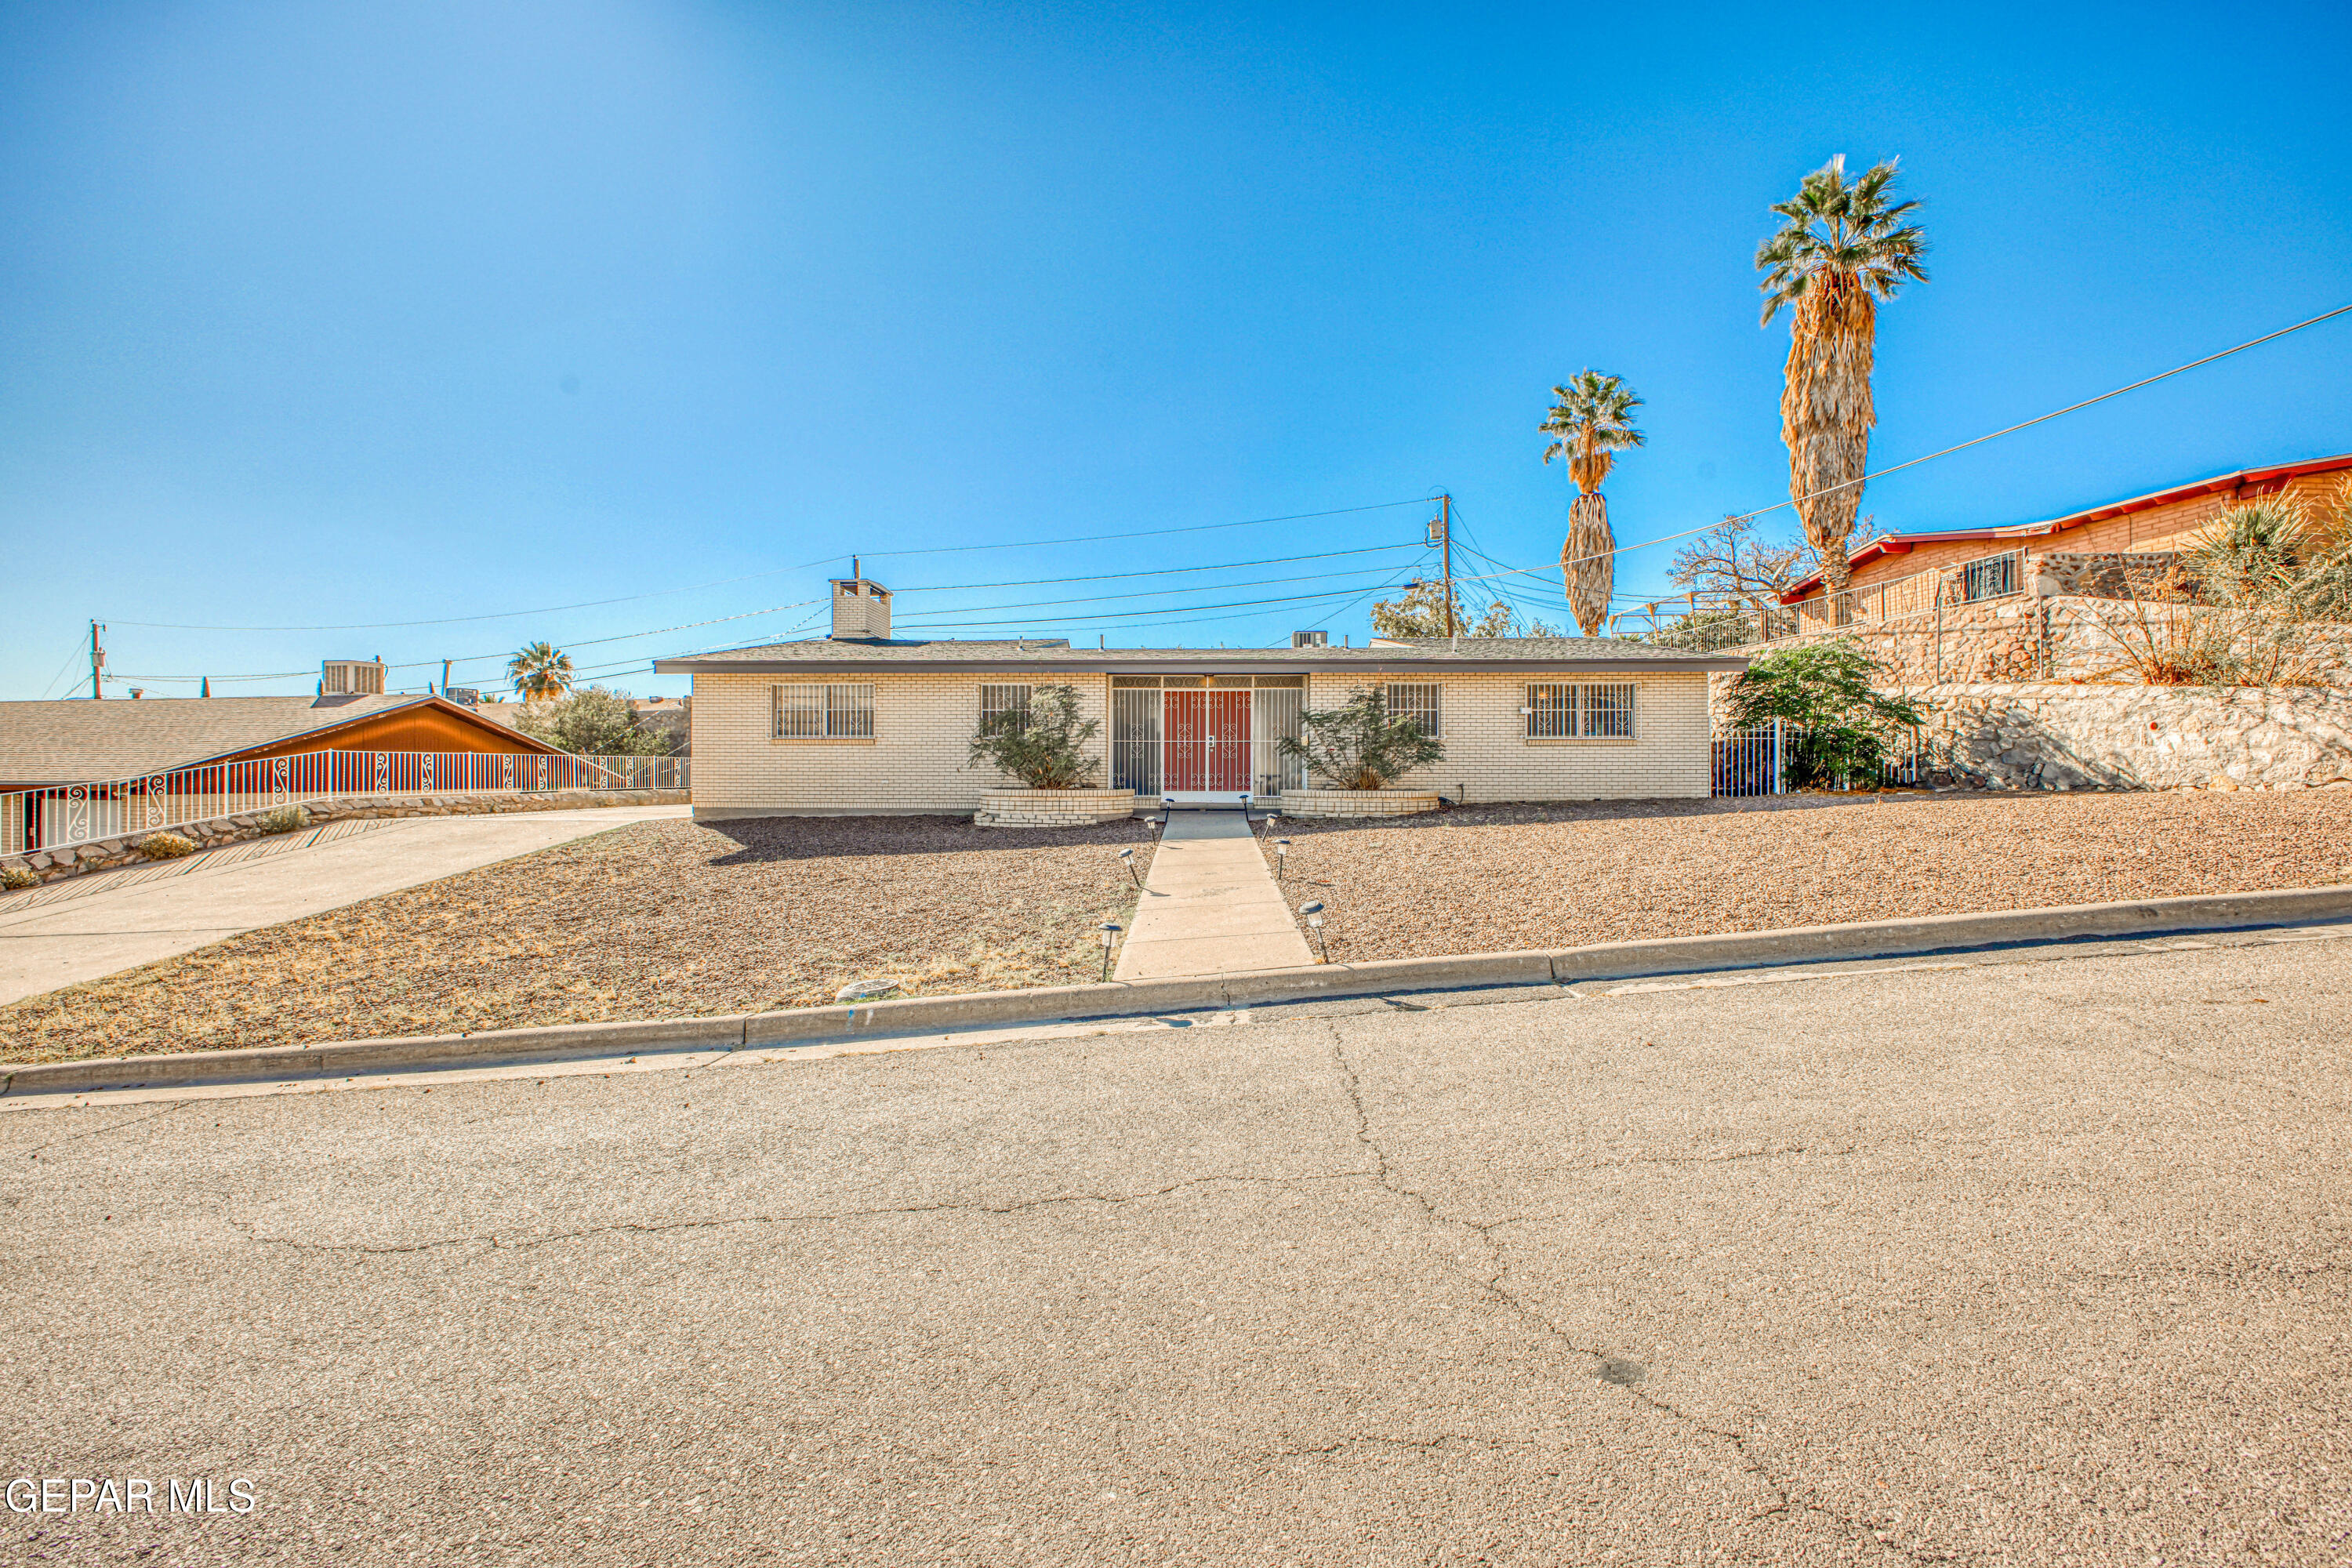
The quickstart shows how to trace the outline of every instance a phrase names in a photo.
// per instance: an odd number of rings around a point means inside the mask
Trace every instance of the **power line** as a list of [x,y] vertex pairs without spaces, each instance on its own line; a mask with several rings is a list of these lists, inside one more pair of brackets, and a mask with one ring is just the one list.
[[2352,311],[2350,303],[2282,329],[2000,430],[1866,474],[1858,479],[1743,513],[1731,514],[1722,520],[1686,531],[1565,561],[1557,568],[1508,568],[1502,575],[1538,575],[1572,565],[1696,536],[1720,527],[1724,521],[1746,521],[1875,479],[2021,431],[2255,347]]
[[[846,552],[782,568],[639,595],[527,610],[415,621],[341,625],[236,626],[116,621],[109,624],[152,629],[251,632],[338,631],[399,629],[474,623],[621,604],[790,574],[852,559]],[[1152,530],[1131,530],[1106,534],[961,546],[859,552],[862,555],[877,558],[1034,548],[1069,543],[1122,540],[1257,526],[1360,513],[1422,503],[1418,499],[1229,522]]]
[[[1331,580],[1341,577],[1360,577],[1393,569],[1389,567],[1376,566],[1342,572],[1212,584],[1192,584],[1181,587],[1141,591],[1129,594],[1087,595],[1076,598],[998,605],[978,605],[957,610],[944,608],[923,613],[932,615],[957,616],[972,612],[985,612],[1020,608],[1045,608],[1062,605],[1100,603],[1201,592],[1203,588],[1226,589]],[[898,624],[911,625],[929,624],[909,616]]]
[[[1055,625],[1100,621],[1120,621],[1140,625],[1149,617],[1257,606],[1313,603],[1339,598],[1360,591],[1354,585],[1318,595],[1290,595],[1221,604],[1167,606],[1158,610],[1108,613],[1097,616],[1072,616],[1051,617]],[[962,619],[941,623],[908,623],[920,629],[948,629],[1036,625],[1038,620],[1032,617],[1010,620],[982,620]],[[1393,584],[1373,584],[1372,592]]]

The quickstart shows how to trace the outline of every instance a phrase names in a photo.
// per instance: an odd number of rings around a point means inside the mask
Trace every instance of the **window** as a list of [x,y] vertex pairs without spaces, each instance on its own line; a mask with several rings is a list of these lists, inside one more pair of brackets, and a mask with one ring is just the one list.
[[1543,684],[1528,687],[1526,737],[1532,739],[1632,739],[1634,735],[1635,685],[1632,683]]
[[990,727],[994,721],[1006,714],[1015,715],[1012,725],[1016,730],[1025,725],[1033,687],[1024,684],[983,684],[981,688],[981,720],[983,729]]
[[773,737],[779,739],[867,739],[875,736],[873,685],[781,685],[773,688]]
[[1583,687],[1583,719],[1581,733],[1588,738],[1631,738],[1633,732],[1633,724],[1635,687],[1629,684],[1591,684]]
[[1434,739],[1441,736],[1440,687],[1433,683],[1389,683],[1385,689],[1385,705],[1390,716],[1413,719],[1425,735]]
[[1573,738],[1576,734],[1576,688],[1570,685],[1552,684],[1536,684],[1528,687],[1527,736],[1535,739]]

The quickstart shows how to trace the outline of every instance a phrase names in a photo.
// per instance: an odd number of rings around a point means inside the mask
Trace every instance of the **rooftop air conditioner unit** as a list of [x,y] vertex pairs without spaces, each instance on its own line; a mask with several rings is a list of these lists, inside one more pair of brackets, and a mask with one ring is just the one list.
[[1299,630],[1293,633],[1291,646],[1295,648],[1328,646],[1328,635],[1327,630]]
[[385,691],[387,666],[380,660],[323,660],[320,695],[359,695],[382,694]]

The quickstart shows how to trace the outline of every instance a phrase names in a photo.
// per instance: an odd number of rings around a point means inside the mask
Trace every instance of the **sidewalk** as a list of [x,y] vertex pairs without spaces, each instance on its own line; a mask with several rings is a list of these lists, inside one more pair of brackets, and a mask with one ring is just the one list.
[[250,931],[321,912],[638,821],[686,816],[690,807],[665,805],[356,822],[306,836],[310,842],[282,850],[268,840],[211,851],[166,866],[94,874],[0,900],[0,1005],[167,958]]
[[1308,966],[1316,962],[1265,861],[1244,814],[1238,811],[1171,812],[1114,973],[1120,981]]

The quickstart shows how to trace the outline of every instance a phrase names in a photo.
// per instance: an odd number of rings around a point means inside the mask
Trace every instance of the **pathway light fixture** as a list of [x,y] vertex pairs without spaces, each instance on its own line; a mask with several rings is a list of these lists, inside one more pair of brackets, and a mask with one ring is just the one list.
[[1104,922],[1099,928],[1103,956],[1101,978],[1106,983],[1108,979],[1113,948],[1122,929],[1117,922]]
[[1139,888],[1140,882],[1134,867],[1134,850],[1129,847],[1118,850],[1118,856],[1133,884]]
[[1320,962],[1328,963],[1328,945],[1323,934],[1325,905],[1320,900],[1307,901],[1300,906],[1300,913],[1315,934],[1321,955]]
[[1276,872],[1278,883],[1283,879],[1286,865],[1286,855],[1291,842],[1286,837],[1278,837],[1274,842],[1277,860]]

